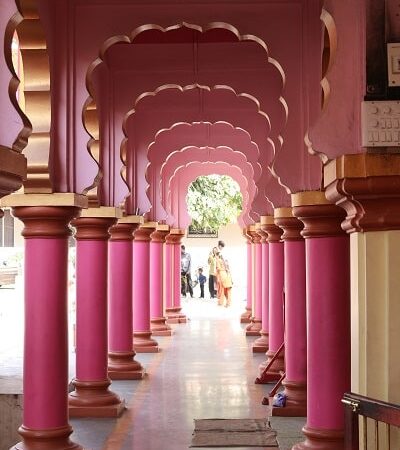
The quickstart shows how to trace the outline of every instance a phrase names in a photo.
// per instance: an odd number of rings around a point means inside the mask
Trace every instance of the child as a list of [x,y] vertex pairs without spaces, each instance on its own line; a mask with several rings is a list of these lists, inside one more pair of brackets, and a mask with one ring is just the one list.
[[198,280],[200,287],[200,291],[201,293],[200,298],[204,298],[204,286],[206,282],[207,279],[205,275],[203,275],[203,270],[204,269],[200,268],[198,270]]

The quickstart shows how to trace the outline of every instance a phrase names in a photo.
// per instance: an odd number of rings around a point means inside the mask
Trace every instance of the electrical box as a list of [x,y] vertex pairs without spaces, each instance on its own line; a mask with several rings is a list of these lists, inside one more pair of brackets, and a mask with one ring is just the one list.
[[400,43],[387,43],[387,49],[388,69],[389,87],[395,87],[400,86]]
[[362,128],[362,147],[400,147],[400,101],[364,101],[362,104],[361,118]]

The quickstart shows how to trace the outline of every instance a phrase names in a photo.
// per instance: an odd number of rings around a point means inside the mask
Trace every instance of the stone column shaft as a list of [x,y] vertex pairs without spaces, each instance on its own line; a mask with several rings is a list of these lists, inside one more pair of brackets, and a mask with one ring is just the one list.
[[166,305],[167,323],[186,323],[187,319],[185,315],[181,311],[181,248],[181,243],[185,233],[183,229],[171,229],[170,234],[166,236],[166,275],[169,280],[166,286]]
[[[274,218],[269,216],[266,222],[263,225],[263,230],[268,233],[269,264],[269,348],[267,352],[267,360],[260,365],[260,373],[263,373],[266,367],[271,361],[282,344],[284,339],[284,318],[283,314],[284,290],[284,246],[281,240],[282,230],[274,224]],[[284,370],[284,352],[281,352],[263,378],[269,382],[277,381],[281,377],[280,372]]]
[[151,234],[150,253],[150,307],[151,329],[154,336],[171,336],[172,332],[171,328],[166,322],[167,319],[164,315],[164,294],[165,290],[164,281],[165,277],[164,276],[165,267],[164,260],[164,246],[166,237],[169,232],[169,229],[168,225],[159,225],[155,231]]
[[109,315],[108,374],[111,379],[141,379],[144,375],[144,370],[140,363],[134,359],[135,354],[132,343],[133,325],[132,298],[132,248],[133,234],[143,217],[129,216],[120,219],[118,223],[110,228],[111,237],[109,241]]
[[71,222],[76,229],[75,237],[77,242],[76,257],[77,318],[76,323],[76,377],[73,381],[75,390],[69,394],[70,415],[76,417],[118,417],[124,411],[124,401],[109,389],[111,382],[108,376],[107,367],[108,345],[107,276],[109,228],[116,223],[116,209],[105,207],[86,211],[84,216]]
[[260,332],[261,336],[253,344],[252,348],[255,353],[267,353],[269,346],[269,251],[267,237],[268,239],[268,234],[262,230],[263,223],[267,216],[261,216],[261,223],[257,231],[261,238],[261,265],[262,269],[261,278],[261,313],[262,319]]
[[340,226],[345,214],[339,207],[328,203],[323,192],[304,192],[292,195],[293,214],[305,224],[302,233],[306,240],[307,290],[307,355],[308,359],[307,370],[307,423],[303,430],[307,440],[294,446],[293,450],[339,450],[344,449],[344,415],[341,400],[344,393],[350,390],[350,278],[349,239]]
[[[68,225],[71,219],[79,215],[80,208],[73,206],[15,206],[12,214],[24,223],[23,235],[25,239],[25,307],[23,384],[24,398],[23,423],[19,430],[23,440],[12,448],[18,450],[34,450],[39,448],[43,450],[72,449],[77,450],[83,448],[69,440],[72,429],[68,422],[68,325],[67,302],[68,238],[71,233]],[[51,194],[47,198],[53,200]]]
[[135,351],[139,353],[153,353],[159,351],[158,343],[150,337],[152,334],[150,324],[150,235],[155,231],[157,224],[153,222],[142,224],[135,232],[133,246],[133,325],[134,333],[133,346]]
[[284,408],[272,407],[272,415],[283,416],[306,416],[307,410],[307,344],[306,321],[306,271],[305,242],[300,233],[303,228],[303,223],[292,215],[292,208],[280,208],[275,210],[275,222],[284,232],[282,236],[284,243],[284,274],[285,296],[285,368],[286,376],[283,382],[286,404]]

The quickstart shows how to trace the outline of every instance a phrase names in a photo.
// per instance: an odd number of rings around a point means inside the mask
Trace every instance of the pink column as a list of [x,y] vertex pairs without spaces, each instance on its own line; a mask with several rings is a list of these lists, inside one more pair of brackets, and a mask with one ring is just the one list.
[[166,236],[169,232],[169,228],[168,225],[159,225],[156,230],[151,234],[150,253],[150,306],[151,330],[154,336],[171,336],[172,332],[171,328],[166,322],[166,318],[164,314],[164,247]]
[[67,223],[80,212],[76,207],[37,207],[17,207],[13,209],[13,215],[23,221],[25,227],[22,233],[25,239],[25,324],[23,382],[24,400],[23,423],[19,430],[23,440],[12,449],[41,449],[45,450],[70,449],[81,449],[82,447],[70,441],[69,437],[73,430],[68,421],[68,349],[67,294],[68,237],[71,233]]
[[282,236],[284,243],[284,274],[285,296],[285,365],[286,377],[283,382],[284,392],[287,398],[285,408],[272,407],[272,415],[281,416],[306,416],[307,408],[307,349],[306,320],[306,280],[305,257],[305,242],[300,233],[303,228],[303,223],[298,219],[292,216],[292,208],[281,208],[276,210],[275,222],[284,232]]
[[254,308],[253,315],[251,318],[251,323],[246,328],[246,336],[260,336],[260,333],[262,325],[262,257],[261,236],[257,232],[256,228],[249,230],[249,233],[252,239],[253,270],[254,280],[253,291],[254,299]]
[[169,259],[167,263],[168,272],[171,283],[165,287],[170,289],[166,291],[167,299],[167,306],[166,311],[168,323],[186,323],[187,320],[185,315],[181,311],[181,281],[180,277],[181,261],[181,243],[185,233],[182,229],[172,229],[166,238],[167,256]]
[[132,296],[132,249],[133,233],[140,224],[131,222],[138,219],[134,216],[121,218],[119,223],[110,228],[109,253],[109,318],[108,325],[109,329],[108,352],[108,374],[111,379],[142,379],[145,371],[139,362],[135,361],[132,340],[133,327]]
[[261,288],[262,312],[262,326],[260,331],[261,337],[256,340],[253,344],[253,352],[262,353],[267,353],[269,346],[269,255],[267,238],[269,234],[261,229],[257,231],[261,237],[261,257],[262,261]]
[[75,389],[69,396],[70,414],[75,417],[118,417],[124,410],[124,401],[108,389],[112,381],[108,378],[107,365],[108,344],[107,321],[107,267],[109,228],[117,221],[113,217],[92,217],[86,216],[75,220],[71,223],[76,229],[75,237],[77,241],[76,254],[77,311],[76,334],[76,377],[73,381]]
[[306,240],[307,292],[307,324],[308,334],[307,351],[308,355],[307,376],[307,423],[303,430],[306,437],[306,441],[292,447],[297,450],[315,449],[330,450],[344,450],[344,417],[341,399],[344,393],[350,390],[350,261],[349,238],[341,228],[341,223],[345,216],[345,212],[337,206],[328,204],[302,205],[299,193],[300,199],[294,210],[294,214],[304,223],[305,227],[302,233]]
[[[284,246],[281,240],[282,230],[273,223],[268,223],[262,227],[268,234],[269,260],[269,348],[266,354],[268,360],[260,365],[260,372],[263,372],[283,342],[284,338],[284,266]],[[270,368],[265,379],[269,381],[279,380],[280,376],[280,372],[284,370],[284,352],[281,352]]]
[[140,226],[134,233],[133,252],[133,346],[135,351],[139,353],[153,353],[159,351],[158,342],[151,338],[152,333],[150,327],[150,235],[155,231],[157,224],[153,222],[149,222]]
[[251,241],[251,237],[247,235],[247,230],[245,227],[243,230],[243,235],[246,239],[247,253],[247,298],[246,309],[244,313],[242,313],[240,323],[250,323],[252,314],[252,260]]

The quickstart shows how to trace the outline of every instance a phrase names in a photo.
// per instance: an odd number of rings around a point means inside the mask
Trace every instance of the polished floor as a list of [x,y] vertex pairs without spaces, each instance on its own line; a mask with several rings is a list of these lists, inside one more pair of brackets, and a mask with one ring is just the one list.
[[[112,389],[126,399],[127,411],[118,419],[79,419],[70,420],[74,430],[72,439],[91,450],[181,450],[189,448],[194,427],[193,419],[212,418],[266,418],[268,413],[267,408],[261,405],[261,400],[271,386],[255,385],[254,380],[258,372],[258,366],[264,359],[266,355],[251,353],[251,344],[255,338],[246,338],[243,325],[239,322],[240,313],[244,311],[245,303],[239,300],[240,294],[234,296],[232,306],[228,308],[218,307],[213,299],[183,299],[183,309],[189,319],[187,324],[173,325],[174,333],[173,337],[157,337],[162,351],[157,354],[140,354],[136,357],[145,367],[148,375],[141,381],[120,381],[112,383]],[[0,342],[0,375],[6,378],[20,379],[22,372],[23,303],[21,286],[14,289],[1,289],[0,322],[0,334],[3,338]],[[305,419],[290,421],[274,417],[272,426],[278,430],[278,439],[281,450],[289,450],[294,442],[302,440],[300,429]],[[75,354],[70,354],[70,374],[72,379],[74,373]],[[14,322],[14,327],[6,325]]]
[[128,409],[119,420],[72,420],[75,431],[73,438],[89,448],[107,450],[181,450],[189,448],[194,425],[193,420],[204,418],[263,418],[267,416],[267,408],[261,405],[262,398],[268,387],[254,384],[258,364],[266,356],[262,355],[253,356],[250,350],[251,340],[244,335],[243,326],[239,322],[240,311],[245,305],[236,303],[231,309],[219,307],[211,300],[190,299],[184,302],[184,310],[189,319],[188,323],[174,326],[174,335],[169,338],[158,338],[163,350],[157,355],[138,355],[138,360],[145,364],[148,375],[144,380],[140,381],[114,383],[114,390],[123,394],[127,400]]

